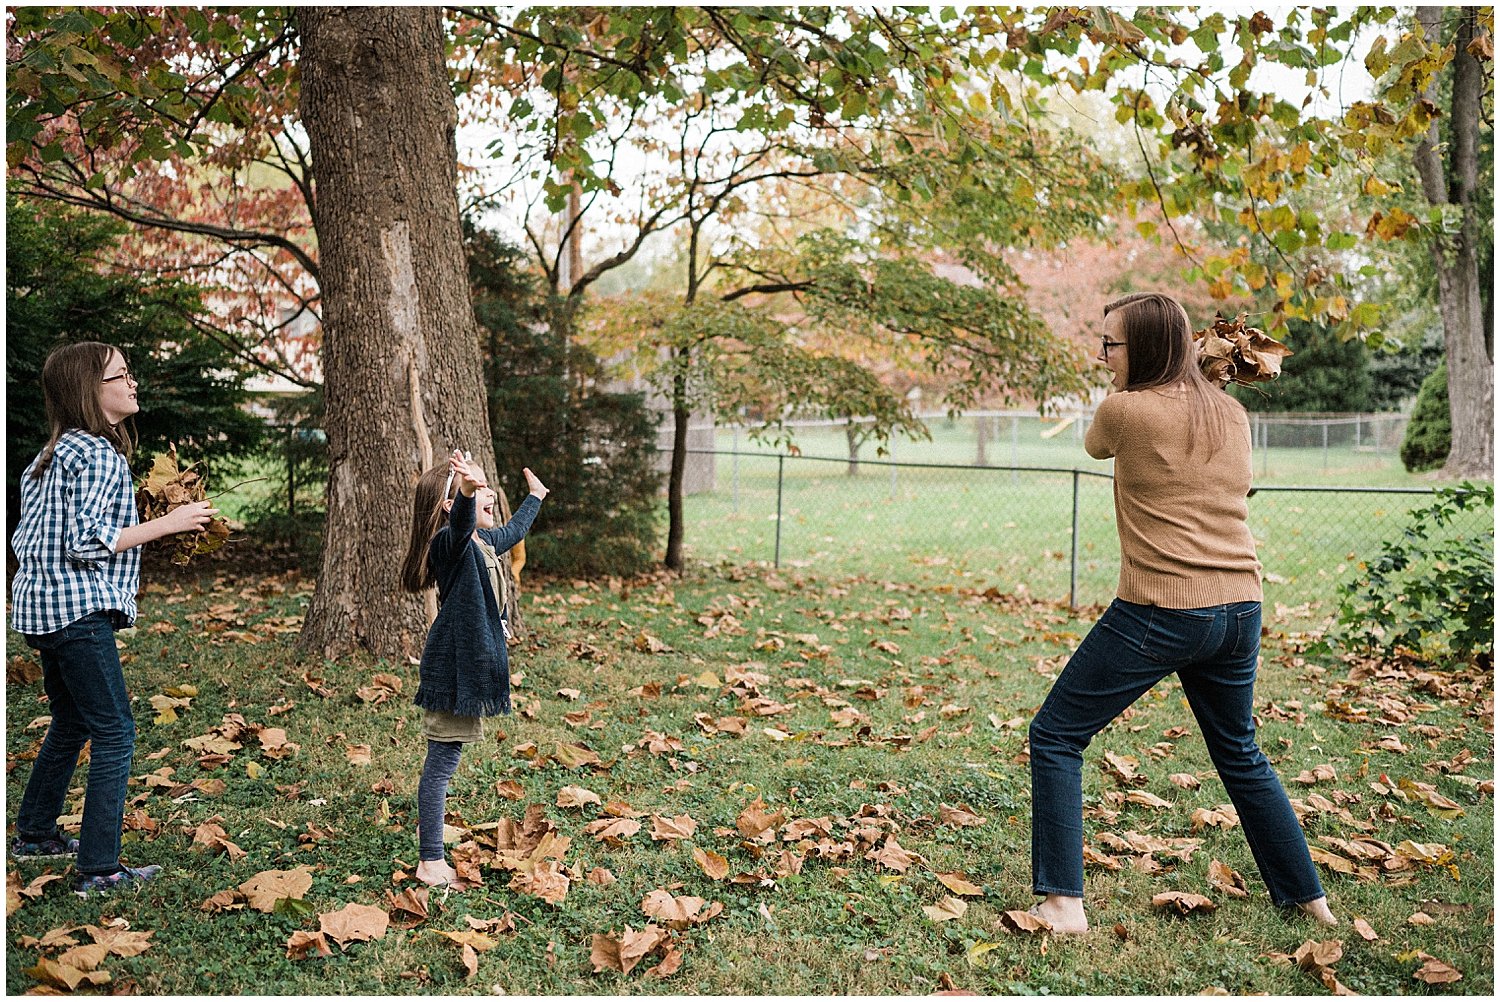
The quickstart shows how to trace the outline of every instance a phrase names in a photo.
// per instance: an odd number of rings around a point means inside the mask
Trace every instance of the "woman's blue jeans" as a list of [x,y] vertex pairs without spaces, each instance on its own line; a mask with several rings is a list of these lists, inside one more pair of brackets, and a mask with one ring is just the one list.
[[26,636],[27,643],[39,651],[44,671],[44,688],[50,702],[51,722],[30,774],[16,822],[18,836],[40,838],[54,833],[82,747],[90,742],[90,756],[76,869],[85,876],[118,872],[123,812],[134,747],[135,726],[116,645],[112,614],[103,610],[84,617],[51,634]]
[[1281,784],[1256,742],[1252,709],[1261,625],[1261,603],[1245,602],[1191,610],[1172,610],[1115,599],[1070,659],[1029,727],[1033,807],[1032,836],[1033,886],[1035,893],[1083,897],[1082,754],[1094,736],[1164,676],[1176,672],[1205,740],[1212,760],[1237,811],[1254,858],[1274,903],[1285,906],[1313,900],[1324,895],[1297,819]]

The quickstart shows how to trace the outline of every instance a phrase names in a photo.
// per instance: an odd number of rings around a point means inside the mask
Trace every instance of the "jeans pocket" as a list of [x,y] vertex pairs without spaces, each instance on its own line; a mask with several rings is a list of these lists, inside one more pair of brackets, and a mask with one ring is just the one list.
[[1233,662],[1254,658],[1258,652],[1261,632],[1261,607],[1259,603],[1246,603],[1246,607],[1231,610],[1235,633],[1235,642],[1230,658]]
[[1214,615],[1193,610],[1175,610],[1152,607],[1149,621],[1141,642],[1141,652],[1143,656],[1159,664],[1170,665],[1186,664],[1195,660],[1202,654],[1213,632]]

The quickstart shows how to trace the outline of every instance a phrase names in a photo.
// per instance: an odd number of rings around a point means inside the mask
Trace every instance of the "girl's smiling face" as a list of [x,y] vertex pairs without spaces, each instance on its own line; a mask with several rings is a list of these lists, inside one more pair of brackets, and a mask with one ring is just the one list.
[[137,385],[123,356],[117,351],[112,351],[104,370],[99,392],[100,408],[109,424],[115,425],[138,412]]
[[475,493],[476,515],[477,528],[488,529],[496,527],[497,496],[495,491],[488,487],[481,487]]

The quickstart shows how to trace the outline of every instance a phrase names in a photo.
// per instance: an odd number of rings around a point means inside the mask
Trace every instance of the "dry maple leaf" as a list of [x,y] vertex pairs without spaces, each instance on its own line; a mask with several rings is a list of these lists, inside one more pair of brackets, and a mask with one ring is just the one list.
[[1050,932],[1052,928],[1049,922],[1041,917],[1025,910],[1007,910],[1002,913],[998,923],[1002,927],[1013,933],[1041,933]]
[[652,815],[652,829],[649,835],[653,841],[668,841],[680,839],[690,839],[697,830],[697,822],[688,815],[685,814],[674,818],[667,818],[657,815]]
[[1217,860],[1210,861],[1208,878],[1211,886],[1218,890],[1231,896],[1241,898],[1250,896],[1244,877],[1227,865]]
[[293,960],[305,960],[312,952],[321,957],[331,956],[332,951],[323,932],[312,932],[305,930],[297,930],[291,934],[286,945],[286,958]]
[[83,971],[42,956],[34,967],[25,969],[24,973],[47,985],[73,992],[82,984],[97,986],[106,984],[112,979],[108,971]]
[[[164,515],[182,505],[207,500],[203,477],[192,466],[179,470],[175,444],[170,444],[167,453],[155,455],[151,468],[137,489],[136,500],[142,522]],[[228,539],[231,533],[228,524],[215,516],[202,529],[182,532],[161,538],[147,545],[153,549],[170,551],[172,563],[180,565],[187,565],[193,556],[218,550]]]
[[240,892],[244,894],[249,907],[268,914],[272,913],[277,901],[286,898],[300,900],[312,886],[311,868],[306,865],[289,870],[268,870],[257,874],[239,886]]
[[1413,973],[1413,978],[1430,985],[1454,983],[1461,980],[1463,976],[1461,972],[1451,966],[1424,953],[1419,953],[1418,957],[1424,961],[1421,967]]
[[1195,893],[1173,891],[1160,893],[1153,896],[1152,901],[1153,906],[1166,910],[1172,910],[1183,915],[1199,912],[1213,912],[1217,906],[1207,897]]
[[672,652],[672,648],[656,637],[642,630],[634,640],[634,645],[640,653],[659,654]]
[[968,880],[966,876],[959,872],[938,872],[933,875],[945,886],[956,894],[964,896],[981,896],[985,893],[982,888]]
[[344,947],[347,943],[368,941],[385,937],[389,924],[389,915],[382,909],[369,905],[350,903],[340,910],[319,914],[320,931]]
[[750,840],[769,840],[774,838],[774,829],[785,821],[785,811],[778,811],[771,815],[766,812],[766,806],[761,798],[757,797],[754,801],[745,807],[736,819],[736,826],[741,835]]
[[1354,929],[1366,942],[1373,942],[1379,940],[1379,936],[1364,918],[1356,917],[1352,923]]
[[884,867],[903,873],[914,863],[922,861],[922,857],[918,854],[907,850],[900,846],[895,834],[889,834],[880,850],[873,849],[866,853],[864,858],[875,862]]
[[945,804],[939,804],[939,823],[954,827],[974,827],[981,826],[987,823],[987,819],[974,813],[967,804],[961,804],[956,807]]
[[611,845],[618,845],[639,832],[642,826],[640,822],[629,818],[602,818],[585,825],[582,830],[584,834],[592,835],[597,839]]
[[589,804],[602,805],[601,798],[595,793],[579,786],[568,785],[561,788],[557,796],[556,805],[561,808],[581,808]]
[[642,912],[649,918],[658,919],[669,928],[680,929],[706,922],[722,913],[724,906],[720,901],[709,905],[704,899],[692,896],[675,896],[661,888],[647,892],[641,903]]
[[1200,368],[1209,381],[1221,386],[1230,381],[1246,385],[1275,378],[1280,374],[1282,358],[1293,354],[1291,349],[1269,337],[1261,330],[1246,326],[1247,314],[1241,313],[1233,321],[1217,315],[1213,326],[1192,333],[1197,346]]
[[423,887],[403,889],[399,894],[387,889],[387,909],[394,923],[400,928],[411,928],[429,919],[429,909],[430,887]]
[[150,930],[139,932],[131,930],[122,917],[102,926],[86,925],[81,928],[110,953],[123,957],[137,956],[152,947],[151,941],[154,931]]
[[627,925],[619,936],[608,934],[593,934],[590,959],[597,974],[610,969],[626,975],[647,955],[658,948],[668,937],[666,931],[649,923],[642,931],[634,931]]
[[933,922],[942,922],[962,918],[968,910],[968,904],[959,898],[947,894],[934,905],[922,906],[922,910]]
[[692,857],[705,875],[714,880],[724,880],[729,874],[729,863],[725,857],[715,852],[694,846],[692,850]]
[[371,746],[367,744],[351,744],[346,746],[346,757],[349,764],[355,766],[367,766],[371,764]]

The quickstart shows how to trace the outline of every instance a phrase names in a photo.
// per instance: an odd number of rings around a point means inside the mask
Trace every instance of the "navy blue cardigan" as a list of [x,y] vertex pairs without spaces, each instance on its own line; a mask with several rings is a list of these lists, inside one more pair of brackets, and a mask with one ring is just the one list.
[[[476,528],[476,501],[459,493],[453,503],[448,522],[431,540],[428,560],[438,587],[440,609],[427,637],[420,664],[420,683],[414,699],[419,707],[466,716],[490,716],[511,711],[507,648],[501,625],[501,613],[480,549],[471,538]],[[530,494],[503,527],[478,530],[478,534],[499,554],[504,554],[524,538],[539,511],[541,500]]]

